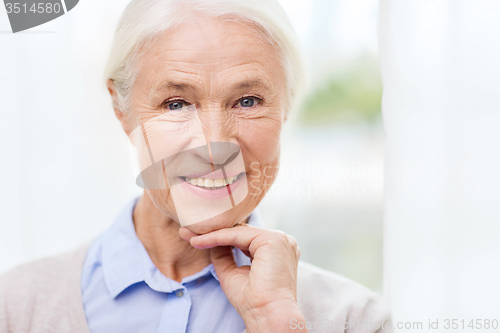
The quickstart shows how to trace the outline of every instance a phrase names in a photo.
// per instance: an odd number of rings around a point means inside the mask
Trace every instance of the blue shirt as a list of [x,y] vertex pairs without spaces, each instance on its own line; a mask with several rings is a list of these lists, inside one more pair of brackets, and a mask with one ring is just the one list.
[[[207,332],[236,333],[244,332],[245,326],[243,320],[222,291],[213,265],[209,265],[199,272],[183,279],[180,283],[166,277],[156,268],[135,232],[132,215],[137,199],[135,199],[120,213],[112,227],[94,240],[89,249],[84,263],[81,282],[84,310],[91,333],[151,332],[174,333],[186,332],[193,333]],[[239,249],[233,249],[237,266],[250,265],[250,260]],[[254,226],[262,227],[260,220],[256,214],[252,212],[248,223]]]

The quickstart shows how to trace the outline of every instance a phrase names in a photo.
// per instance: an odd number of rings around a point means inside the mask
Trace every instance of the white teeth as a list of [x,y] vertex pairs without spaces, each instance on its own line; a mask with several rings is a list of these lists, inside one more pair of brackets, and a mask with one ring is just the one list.
[[219,179],[199,178],[193,178],[185,177],[185,181],[193,185],[205,188],[217,188],[221,187],[226,186],[233,183],[237,178],[237,176],[233,176],[225,179],[223,178]]
[[205,183],[204,186],[208,188],[214,187],[214,180],[212,179],[205,179]]

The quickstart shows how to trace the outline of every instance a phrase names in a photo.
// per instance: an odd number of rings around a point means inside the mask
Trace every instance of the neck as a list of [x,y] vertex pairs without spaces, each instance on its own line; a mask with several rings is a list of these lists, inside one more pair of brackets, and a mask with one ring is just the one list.
[[180,224],[176,221],[168,217],[156,208],[149,195],[145,192],[136,205],[133,214],[133,219],[137,236],[144,246],[154,264],[166,277],[179,282],[185,277],[195,274],[210,264],[209,250],[201,250],[193,248],[190,243],[182,239],[179,235]]

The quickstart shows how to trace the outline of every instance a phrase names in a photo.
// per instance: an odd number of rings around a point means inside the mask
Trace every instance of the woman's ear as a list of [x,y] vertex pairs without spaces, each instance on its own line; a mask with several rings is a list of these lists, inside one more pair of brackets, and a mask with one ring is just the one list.
[[107,87],[112,99],[112,103],[114,110],[116,116],[120,122],[127,136],[130,136],[130,134],[132,130],[127,120],[127,117],[120,104],[116,87],[113,80],[111,79],[110,78],[107,82]]

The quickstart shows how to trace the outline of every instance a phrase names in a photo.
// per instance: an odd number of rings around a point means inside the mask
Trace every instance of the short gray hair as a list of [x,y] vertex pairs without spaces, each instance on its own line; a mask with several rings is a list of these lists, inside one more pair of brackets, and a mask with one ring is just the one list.
[[294,104],[299,94],[303,90],[306,79],[303,57],[298,38],[285,12],[277,0],[131,0],[121,17],[116,30],[112,47],[105,70],[105,80],[113,79],[118,95],[118,101],[122,109],[127,109],[129,105],[128,97],[137,71],[134,61],[138,52],[145,43],[154,39],[155,37],[189,18],[194,13],[200,13],[206,16],[226,18],[254,24],[261,28],[271,43],[277,47],[280,52],[287,85],[288,97],[288,105],[287,112]]

